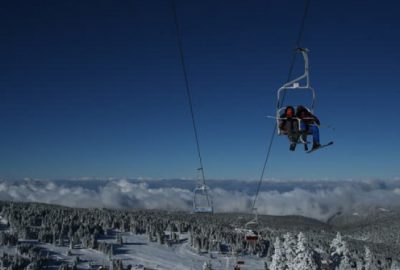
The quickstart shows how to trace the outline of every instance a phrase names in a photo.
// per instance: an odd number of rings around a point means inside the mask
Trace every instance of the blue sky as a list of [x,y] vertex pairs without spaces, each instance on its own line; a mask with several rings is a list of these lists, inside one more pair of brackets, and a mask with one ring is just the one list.
[[[195,176],[198,161],[177,47],[170,1],[40,1],[14,1],[2,4],[0,12],[0,177],[6,179],[27,177],[42,178],[67,178],[84,176],[115,177],[187,178]],[[300,149],[295,153],[289,152],[287,138],[276,138],[265,177],[281,179],[338,179],[393,178],[399,176],[398,109],[400,95],[397,79],[400,73],[400,19],[397,15],[399,4],[395,1],[342,1],[329,2],[312,0],[301,45],[310,49],[311,82],[317,92],[316,113],[323,123],[334,126],[335,130],[321,129],[322,141],[335,140],[334,146],[310,155],[304,154]],[[276,91],[285,81],[303,10],[303,1],[177,1],[177,10],[181,25],[183,41],[206,176],[212,179],[258,179],[274,123],[264,116],[274,114]],[[287,100],[297,105],[298,99],[289,96]],[[299,64],[295,71],[302,73]]]

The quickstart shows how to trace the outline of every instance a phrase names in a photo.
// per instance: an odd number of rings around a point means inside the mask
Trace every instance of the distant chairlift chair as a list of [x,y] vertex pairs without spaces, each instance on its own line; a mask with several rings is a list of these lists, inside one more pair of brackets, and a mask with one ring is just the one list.
[[245,239],[247,242],[253,246],[257,243],[258,243],[261,238],[261,236],[255,230],[258,226],[259,225],[258,221],[258,217],[257,208],[253,208],[253,212],[255,216],[253,220],[250,221],[245,224]]
[[203,168],[199,168],[198,170],[197,185],[195,189],[193,191],[193,213],[213,213],[213,203],[211,195],[209,193],[209,188],[205,183],[203,172]]
[[257,209],[253,207],[252,211],[254,215],[254,219],[250,221],[245,224],[244,228],[236,228],[235,231],[240,234],[244,235],[244,238],[247,243],[254,247],[261,239],[261,236],[256,230],[259,225],[258,220],[258,216]]

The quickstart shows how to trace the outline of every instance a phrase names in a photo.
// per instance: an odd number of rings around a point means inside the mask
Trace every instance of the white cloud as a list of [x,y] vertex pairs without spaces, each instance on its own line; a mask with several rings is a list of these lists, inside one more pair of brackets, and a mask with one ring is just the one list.
[[[178,186],[170,187],[158,187],[145,182],[134,182],[124,179],[101,183],[94,188],[86,187],[82,184],[67,185],[56,181],[35,181],[31,180],[12,183],[4,182],[0,184],[0,200],[41,202],[76,207],[138,208],[176,210],[190,211],[192,207],[192,191]],[[300,215],[325,220],[339,211],[352,213],[361,207],[388,207],[400,205],[400,186],[395,186],[388,188],[380,182],[365,182],[359,183],[345,182],[336,186],[324,181],[316,182],[315,188],[299,187],[296,182],[292,183],[292,188],[285,191],[269,190],[264,190],[260,192],[256,206],[259,214],[282,215]],[[244,190],[240,187],[236,190],[226,190],[222,185],[211,189],[216,212],[249,212],[254,196],[238,190]],[[230,181],[231,186],[235,183]]]

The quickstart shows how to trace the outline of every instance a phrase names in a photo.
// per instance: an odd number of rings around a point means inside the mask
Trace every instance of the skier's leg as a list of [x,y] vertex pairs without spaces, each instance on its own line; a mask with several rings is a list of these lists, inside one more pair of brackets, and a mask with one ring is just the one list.
[[313,143],[316,144],[320,144],[320,140],[319,129],[317,125],[311,125],[310,127],[312,132],[313,138]]
[[317,125],[311,125],[310,127],[312,132],[313,138],[313,146],[312,148],[314,149],[320,147],[320,140],[319,133],[319,129]]
[[292,121],[287,121],[287,127],[288,137],[291,143],[290,146],[290,150],[293,151],[295,150],[299,137],[298,124],[296,120],[290,120]]
[[304,143],[304,150],[307,151],[308,151],[307,140],[307,135],[308,131],[307,130],[307,125],[303,122],[305,121],[300,121],[300,125],[301,139],[302,143]]

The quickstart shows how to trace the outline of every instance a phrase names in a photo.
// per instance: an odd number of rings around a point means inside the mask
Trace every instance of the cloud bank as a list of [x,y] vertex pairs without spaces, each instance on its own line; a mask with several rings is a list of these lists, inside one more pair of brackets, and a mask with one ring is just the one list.
[[[12,182],[0,181],[0,200],[49,203],[75,207],[98,207],[130,209],[157,209],[191,211],[193,195],[191,188],[195,186],[193,181],[175,181],[171,180],[153,181],[145,181],[121,179],[109,181],[40,181],[32,180]],[[363,207],[395,207],[400,206],[400,180],[391,181],[349,182],[328,182],[324,181],[316,182],[280,182],[270,183],[261,190],[256,205],[260,214],[279,215],[300,215],[325,221],[337,212],[352,212]],[[216,212],[248,212],[253,201],[255,183],[227,180],[216,182],[210,181],[211,191]]]

